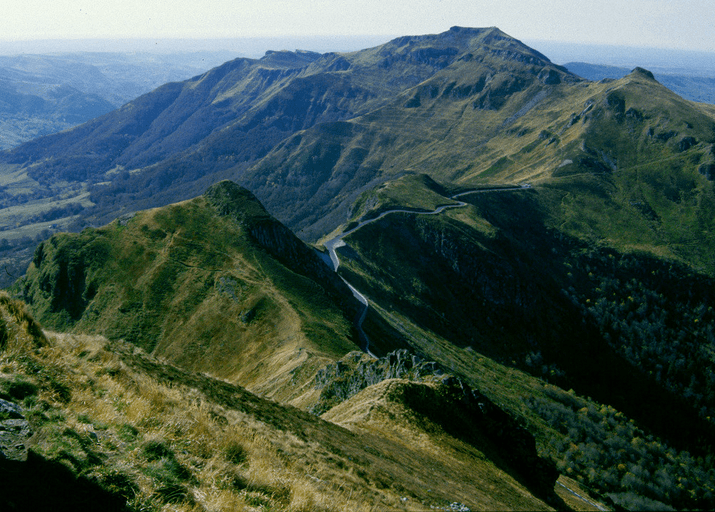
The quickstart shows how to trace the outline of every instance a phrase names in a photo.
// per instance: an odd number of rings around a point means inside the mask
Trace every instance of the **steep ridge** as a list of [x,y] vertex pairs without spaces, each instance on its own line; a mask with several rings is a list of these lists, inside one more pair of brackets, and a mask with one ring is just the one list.
[[[237,59],[187,82],[168,84],[112,113],[65,134],[45,138],[8,152],[5,161],[12,162],[36,161],[50,157],[80,158],[83,153],[103,157],[88,163],[92,175],[98,175],[119,166],[129,169],[144,167],[169,155],[187,150],[211,134],[225,128],[237,135],[260,127],[264,137],[276,129],[279,133],[290,133],[317,123],[356,116],[373,109],[396,92],[423,80],[455,58],[457,48],[446,53],[448,60],[432,57],[428,50],[421,59],[419,51],[405,52],[404,47],[413,48],[415,43],[399,40],[381,47],[376,55],[364,56],[360,53],[342,56],[331,54],[322,55],[310,52],[269,52],[261,60]],[[405,61],[409,74],[396,83],[384,79],[394,71],[388,68],[388,56],[396,61]],[[356,61],[361,77],[354,87],[339,74],[352,60]],[[64,164],[57,163],[33,170],[33,176],[41,181],[51,178],[52,169]],[[433,36],[412,38],[425,47],[440,39]],[[229,134],[223,133],[217,137],[224,142]],[[336,101],[339,94],[344,97],[342,101]],[[76,180],[78,175],[68,177]]]
[[[497,29],[464,29],[456,27],[443,34],[400,38],[379,47],[348,54],[315,54],[307,52],[273,52],[258,60],[237,59],[185,83],[169,84],[104,117],[69,132],[34,142],[0,155],[6,182],[5,206],[45,196],[36,208],[57,209],[50,197],[76,197],[79,214],[54,220],[57,226],[107,223],[123,211],[134,211],[194,197],[220,179],[229,178],[251,189],[275,216],[306,240],[316,240],[345,221],[358,194],[406,171],[426,173],[439,181],[471,186],[483,183],[563,182],[568,176],[598,176],[617,180],[635,167],[662,174],[713,176],[713,114],[710,109],[682,100],[641,70],[613,83],[587,83]],[[0,223],[20,234],[22,225],[38,217],[14,213],[4,220],[0,209]],[[638,195],[661,194],[669,185],[661,180]],[[706,189],[696,186],[696,197]]]
[[[304,230],[300,235],[306,238],[319,237],[347,220],[349,209],[359,193],[405,171],[422,172],[443,183],[456,183],[463,186],[486,184],[548,183],[558,187],[570,174],[619,181],[641,170],[641,175],[672,176],[674,180],[695,182],[694,195],[710,194],[711,186],[704,186],[713,157],[715,119],[704,107],[683,100],[654,81],[647,72],[637,71],[622,80],[607,84],[572,83],[564,76],[559,84],[540,82],[529,68],[502,66],[503,78],[492,77],[489,86],[505,93],[501,96],[473,85],[491,72],[483,62],[459,62],[459,69],[447,68],[415,89],[420,101],[409,107],[409,96],[400,97],[391,105],[354,120],[329,127],[317,126],[282,144],[247,173],[248,185],[287,225]],[[310,207],[287,210],[284,206],[287,189],[308,200]],[[662,180],[647,184],[648,203],[668,191],[668,185]],[[259,181],[267,174],[278,187]],[[499,108],[493,105],[492,97],[501,97]],[[508,80],[519,81],[519,85],[509,85]],[[592,214],[579,210],[575,216]],[[619,193],[626,194],[626,183]]]
[[[579,82],[577,78],[549,62],[546,58],[496,29],[474,30],[455,28],[437,38],[416,38],[419,44],[430,43],[436,51],[448,51],[455,42],[459,42],[454,60],[416,86],[406,89],[387,104],[346,122],[319,125],[295,135],[278,146],[240,178],[280,219],[306,239],[316,239],[346,220],[345,213],[361,192],[407,170],[427,173],[441,181],[454,178],[455,171],[475,158],[475,150],[483,140],[493,137],[508,124],[548,96],[560,84]],[[285,207],[287,189],[301,200],[298,207]],[[415,40],[406,37],[402,44],[415,45]]]
[[[371,386],[321,416],[357,432],[377,433],[402,444],[408,450],[420,446],[443,453],[460,450],[459,442],[483,452],[503,470],[528,487],[534,494],[556,508],[560,504],[554,493],[554,484],[557,474],[553,465],[537,456],[533,439],[527,431],[512,423],[509,417],[478,394],[472,395],[470,390],[454,384],[420,384],[394,379]],[[470,479],[466,474],[460,475],[453,469],[438,463],[432,466],[433,475],[440,480],[455,478],[455,483]],[[498,497],[490,491],[470,496],[460,494],[455,497],[467,503],[484,502]],[[503,481],[499,493],[508,489],[507,481]],[[460,441],[455,444],[451,437]]]
[[[353,431],[304,412],[254,395],[238,386],[168,364],[127,343],[80,335],[44,333],[22,305],[3,294],[0,298],[0,427],[0,460],[2,503],[9,510],[165,510],[247,510],[261,508],[282,511],[446,510],[553,509],[508,472],[490,448],[476,447],[446,433],[425,432],[434,442],[405,445],[404,440],[369,430]],[[24,453],[19,455],[6,451],[7,434],[22,423],[31,437],[21,434]],[[409,427],[415,416],[403,405],[401,417],[395,419],[405,433],[418,434]],[[393,396],[394,405],[405,401]]]
[[[181,95],[202,106],[202,93],[192,97],[188,83],[167,85],[160,96],[141,99],[158,110],[144,119],[138,110],[125,120],[137,129],[136,139],[122,155],[144,167],[129,169],[107,159],[92,178],[74,183],[76,193],[93,180],[90,198],[98,206],[81,214],[94,221],[151,204],[171,201],[228,176],[247,186],[267,207],[259,207],[251,194],[225,184],[197,200],[121,218],[107,227],[53,238],[41,246],[20,290],[45,325],[127,339],[190,370],[209,371],[262,394],[306,408],[321,402],[324,388],[312,377],[358,346],[351,326],[350,295],[315,255],[266,214],[267,210],[306,240],[317,240],[389,209],[403,209],[351,233],[338,271],[371,300],[363,327],[378,355],[403,347],[448,369],[526,425],[536,438],[538,454],[550,457],[559,470],[625,508],[711,508],[715,494],[712,439],[715,414],[713,279],[715,272],[714,242],[715,109],[681,100],[640,67],[621,80],[605,83],[583,82],[496,29],[453,29],[441,35],[401,38],[377,48],[345,55],[274,51],[259,61],[233,61],[222,72],[244,74],[246,81],[211,84],[210,73],[189,83],[214,95],[196,115],[179,108]],[[358,414],[363,398],[398,390],[376,410],[405,411],[405,385],[392,382],[365,389],[363,397],[337,405],[335,420],[367,430],[380,428]],[[17,196],[62,168],[61,157],[46,154],[47,159],[4,163],[8,194]],[[432,211],[466,188],[532,184],[511,194],[483,194],[461,199],[470,205],[427,216],[408,211]],[[197,142],[191,138],[190,125],[236,103],[241,113]],[[175,154],[161,143],[161,124],[151,120],[166,113],[166,124],[185,148]],[[80,137],[67,162],[105,158],[98,153],[79,151],[87,140]],[[434,414],[407,407],[434,431]],[[406,427],[414,438],[421,436],[419,421]],[[156,151],[140,144],[155,140]],[[58,190],[67,183],[46,181]]]
[[194,371],[205,371],[269,395],[289,399],[302,395],[301,387],[321,365],[354,349],[350,321],[358,306],[345,284],[324,266],[316,254],[270,216],[251,193],[230,182],[221,182],[191,201],[122,218],[101,229],[84,231],[78,235],[57,235],[38,247],[26,277],[17,286],[17,290],[43,324],[55,329],[107,335],[111,339],[123,339]]

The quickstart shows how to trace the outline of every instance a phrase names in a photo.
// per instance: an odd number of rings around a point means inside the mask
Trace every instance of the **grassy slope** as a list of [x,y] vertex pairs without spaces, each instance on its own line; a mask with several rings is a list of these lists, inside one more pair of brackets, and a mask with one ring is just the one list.
[[[623,79],[612,83],[574,87],[567,96],[549,98],[520,120],[513,130],[505,131],[487,144],[496,150],[497,163],[485,171],[464,175],[459,182],[476,183],[482,180],[512,181],[517,180],[542,184],[546,187],[544,205],[549,211],[551,225],[568,234],[589,242],[614,247],[622,251],[645,250],[656,255],[687,262],[703,272],[714,273],[714,264],[709,248],[712,243],[712,217],[710,213],[715,197],[712,184],[702,173],[703,166],[712,162],[715,122],[711,108],[685,101],[655,82],[644,72],[635,72]],[[526,133],[523,142],[509,132]]]
[[[530,502],[528,495],[515,478],[503,470],[493,470],[494,460],[499,461],[499,454],[483,440],[471,444],[446,434],[438,422],[443,421],[458,423],[456,412],[438,403],[428,404],[432,396],[430,386],[418,385],[398,380],[388,380],[370,387],[324,414],[322,418],[346,427],[362,436],[386,439],[402,446],[400,455],[404,458],[398,464],[411,473],[416,468],[429,467],[429,478],[421,482],[424,499],[434,493],[436,485],[445,485],[452,489],[453,499],[476,509],[495,510],[502,508],[515,509],[524,505],[535,510],[544,506],[537,500]],[[415,412],[408,404],[410,395],[420,396],[420,404],[423,408],[442,407],[438,414],[441,418],[431,417],[427,414]]]
[[[620,207],[608,210],[621,223],[628,221],[630,202],[700,223],[698,237],[708,230],[707,217],[696,211],[708,209],[697,169],[712,159],[712,108],[683,101],[640,72],[613,83],[584,83],[497,30],[454,30],[435,36],[401,38],[379,47],[350,54],[321,56],[280,52],[259,61],[239,59],[184,84],[169,84],[104,120],[5,156],[18,163],[31,154],[37,163],[25,168],[36,180],[68,180],[112,182],[94,189],[90,200],[101,207],[85,213],[105,222],[129,202],[133,209],[185,199],[203,191],[214,179],[232,176],[257,194],[270,210],[305,239],[316,240],[345,221],[352,204],[361,192],[406,171],[424,172],[441,182],[472,186],[479,183],[570,182],[580,175],[608,171],[615,165]],[[573,206],[575,215],[563,211],[558,221],[579,237],[589,233],[616,242],[605,222],[598,222],[596,198]],[[662,227],[671,247],[659,240],[661,253],[682,256],[708,267],[708,253],[678,234],[677,226]],[[671,185],[651,174],[673,175],[673,182],[695,191],[687,199],[704,202],[702,206],[660,204],[655,196]],[[687,137],[694,137],[696,145],[682,152],[677,146]],[[653,238],[633,241],[634,245],[653,244]],[[39,160],[55,152],[50,161]]]
[[[264,507],[273,510],[396,510],[419,511],[443,507],[460,500],[474,510],[513,509],[549,509],[475,448],[449,436],[401,405],[399,400],[366,400],[364,395],[352,405],[368,404],[374,414],[388,406],[391,412],[378,429],[366,426],[350,431],[306,413],[259,398],[237,386],[196,373],[190,373],[154,358],[135,346],[84,335],[42,334],[20,304],[5,297],[0,298],[4,337],[0,352],[0,391],[6,399],[20,402],[35,434],[29,441],[30,463],[43,482],[28,477],[20,485],[4,478],[4,498],[30,506],[61,496],[68,510],[80,504],[79,486],[84,485],[85,496],[93,495],[97,507],[126,500],[131,510],[239,510]],[[55,475],[69,470],[70,479],[56,489]],[[12,467],[15,475],[26,466],[17,462]],[[51,499],[38,488],[55,489]],[[379,387],[370,391],[383,396]],[[411,437],[419,442],[406,444]]]
[[[474,63],[464,59],[445,68],[430,79],[398,96],[392,103],[346,123],[319,126],[300,133],[278,146],[243,178],[283,221],[300,229],[303,238],[318,238],[347,220],[360,193],[407,172],[425,173],[441,183],[470,187],[482,184],[535,183],[547,185],[555,192],[549,207],[553,224],[573,236],[618,247],[623,250],[644,248],[656,254],[680,259],[710,273],[714,266],[710,255],[712,186],[703,173],[713,163],[714,121],[710,106],[687,102],[653,80],[646,71],[639,70],[618,81],[607,83],[574,83],[564,78],[561,83],[548,85],[522,77],[524,68],[501,61],[504,76],[497,74],[481,93],[474,93],[475,84],[497,68],[488,59]],[[505,90],[498,110],[477,105]],[[523,80],[521,87],[501,80],[508,76]],[[289,190],[297,200],[289,206],[285,190]],[[693,241],[708,240],[706,246]]]
[[[38,318],[52,328],[107,335],[112,339],[124,339],[193,371],[206,371],[258,391],[283,398],[302,394],[301,387],[318,366],[353,349],[350,323],[343,312],[336,307],[321,284],[290,270],[270,256],[248,233],[248,223],[241,224],[208,205],[205,196],[192,201],[140,213],[96,230],[86,230],[76,235],[57,235],[39,248],[21,289]],[[238,206],[250,216],[266,212],[258,205],[259,213],[251,211],[252,203],[247,201]]]
[[[486,32],[459,46],[460,56],[423,82],[393,95],[387,104],[345,122],[315,126],[286,139],[241,177],[241,182],[254,191],[279,219],[294,229],[300,229],[303,239],[316,239],[344,221],[344,216],[360,193],[404,172],[426,173],[441,182],[447,182],[480,165],[479,157],[485,142],[496,135],[515,117],[546,93],[566,87],[547,84],[543,75],[552,74],[565,84],[577,80],[503,34]],[[451,43],[449,37],[419,42],[441,49]],[[288,207],[286,190],[290,190],[294,199]]]

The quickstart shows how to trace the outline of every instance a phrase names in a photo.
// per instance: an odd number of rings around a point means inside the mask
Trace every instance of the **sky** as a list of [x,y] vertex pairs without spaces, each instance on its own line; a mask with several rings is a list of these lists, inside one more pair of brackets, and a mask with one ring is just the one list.
[[707,0],[542,0],[538,2],[517,0],[165,0],[3,0],[0,10],[0,40],[19,42],[41,39],[152,39],[185,38],[194,39],[298,36],[385,36],[385,42],[394,36],[440,33],[455,25],[474,27],[496,26],[517,39],[682,49],[715,52],[715,1]]

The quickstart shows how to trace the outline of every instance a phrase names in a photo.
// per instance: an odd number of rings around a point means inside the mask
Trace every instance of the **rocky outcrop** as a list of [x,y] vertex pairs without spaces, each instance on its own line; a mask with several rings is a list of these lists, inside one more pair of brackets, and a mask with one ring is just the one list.
[[697,139],[691,136],[682,137],[678,143],[678,151],[682,152],[686,151],[698,143]]
[[641,67],[637,67],[635,68],[634,68],[631,74],[634,76],[639,76],[653,81],[657,81],[656,80],[652,72],[648,70]]
[[699,172],[703,175],[710,181],[715,180],[715,163],[710,163],[708,164],[704,164],[699,167]]
[[4,459],[18,461],[27,461],[28,453],[27,441],[32,436],[32,431],[28,422],[25,418],[23,414],[22,408],[15,403],[0,399],[0,459]]
[[434,362],[428,362],[402,348],[382,358],[374,359],[361,352],[351,352],[340,360],[321,369],[317,372],[314,382],[315,387],[321,390],[320,400],[310,411],[315,414],[321,414],[335,405],[348,399],[368,387],[388,379],[399,378],[417,381],[431,380],[443,376],[445,372]]
[[[460,378],[445,373],[437,363],[426,361],[402,348],[380,359],[373,359],[359,352],[352,352],[339,361],[320,370],[315,377],[314,386],[321,390],[320,402],[310,411],[316,414],[320,414],[355,395],[367,387],[389,379],[401,379],[411,381],[399,387],[399,399],[410,409],[428,418],[453,436],[493,453],[536,494],[550,502],[554,502],[553,489],[558,473],[553,463],[538,456],[534,436],[520,425],[518,421],[477,390],[472,388]],[[484,438],[488,439],[493,448],[484,445]],[[423,385],[429,381],[433,385]]]

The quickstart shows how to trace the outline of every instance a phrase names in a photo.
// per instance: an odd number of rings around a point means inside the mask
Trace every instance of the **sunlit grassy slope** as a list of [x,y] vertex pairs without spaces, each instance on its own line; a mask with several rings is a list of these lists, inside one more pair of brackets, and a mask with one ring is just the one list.
[[318,366],[355,348],[352,341],[351,319],[356,307],[348,290],[302,242],[273,220],[249,192],[225,182],[195,200],[122,218],[101,229],[90,229],[76,235],[57,235],[37,249],[31,267],[18,289],[39,319],[51,328],[104,335],[112,339],[123,339],[195,372],[204,371],[273,396],[294,397],[303,393],[302,387]]
[[[621,80],[604,83],[575,83],[564,78],[560,84],[533,83],[516,89],[502,83],[506,91],[497,110],[478,103],[498,91],[496,78],[490,79],[490,94],[476,94],[470,88],[479,77],[491,73],[486,62],[459,61],[379,110],[339,125],[315,127],[278,146],[248,174],[256,176],[255,191],[270,204],[284,191],[280,184],[302,185],[310,176],[320,176],[324,187],[350,179],[351,189],[329,197],[329,210],[316,203],[322,190],[301,198],[296,211],[280,205],[274,211],[290,225],[306,229],[304,237],[346,221],[352,212],[349,207],[365,188],[371,189],[406,172],[425,173],[443,185],[476,186],[486,184],[534,183],[550,187],[554,195],[548,209],[554,225],[572,236],[625,249],[643,249],[687,261],[708,272],[714,272],[709,246],[712,242],[712,171],[715,160],[715,121],[710,107],[685,101],[655,81],[647,70],[637,70]],[[519,81],[520,67],[504,72]],[[299,214],[306,203],[312,205],[310,216]],[[270,176],[269,186],[258,183],[258,176]]]
[[[238,60],[185,84],[171,84],[97,123],[2,156],[18,190],[32,177],[50,197],[72,179],[78,187],[92,182],[93,219],[109,218],[123,209],[189,197],[221,176],[237,178],[304,239],[316,240],[392,208],[405,208],[349,235],[341,252],[340,274],[370,299],[364,328],[377,355],[405,347],[453,374],[523,423],[558,470],[619,507],[710,509],[714,499],[713,422],[715,418],[713,188],[715,176],[715,110],[682,100],[639,68],[619,81],[584,82],[497,30],[453,29],[443,35],[400,38],[380,47],[346,55],[275,52],[258,61]],[[102,228],[53,237],[38,248],[26,279],[14,288],[48,329],[105,335],[114,342],[102,349],[144,372],[197,389],[239,389],[193,372],[206,372],[264,395],[311,410],[323,396],[315,376],[333,367],[344,369],[356,337],[351,324],[358,307],[343,283],[247,192],[226,183],[197,199],[123,217]],[[291,428],[279,455],[304,442],[318,455],[327,431],[341,444],[355,442],[372,457],[351,452],[346,458],[377,469],[373,475],[329,454],[340,469],[393,497],[377,503],[363,493],[358,502],[418,509],[434,505],[425,487],[432,462],[442,481],[474,509],[537,507],[490,445],[452,435],[438,411],[449,413],[448,402],[430,400],[443,389],[438,381],[376,381],[352,396],[330,397],[324,417],[349,429]],[[528,183],[534,188],[462,196],[468,205],[431,216],[417,214],[453,202],[449,195],[469,188]],[[182,369],[130,351],[120,338]],[[271,506],[289,508],[293,503],[277,490]],[[319,485],[332,479],[310,472],[311,457],[302,468]],[[178,473],[179,494],[194,485]],[[193,464],[158,450],[183,468]],[[421,463],[408,467],[405,452]],[[446,492],[434,506],[447,506]],[[259,420],[275,427],[273,415]],[[336,370],[335,390],[344,384]],[[483,491],[498,480],[504,486]],[[374,366],[360,367],[374,377]]]
[[[708,465],[711,399],[709,385],[683,381],[678,369],[684,352],[694,362],[685,373],[707,369],[707,352],[693,352],[690,338],[654,359],[631,343],[626,352],[608,343],[590,299],[608,284],[603,278],[635,275],[626,254],[603,253],[548,226],[542,187],[485,193],[464,197],[471,204],[433,216],[406,213],[390,215],[351,234],[341,252],[341,272],[370,298],[371,310],[365,325],[376,353],[401,345],[444,369],[431,379],[396,380],[376,377],[376,369],[392,357],[361,367],[368,385],[345,394],[340,375],[349,366],[351,308],[335,278],[310,250],[272,219],[248,191],[224,182],[194,201],[136,214],[101,229],[51,239],[39,249],[27,278],[18,287],[49,326],[127,338],[101,347],[141,374],[202,392],[224,407],[242,396],[258,420],[291,433],[279,453],[294,453],[296,437],[320,455],[322,442],[351,446],[328,425],[286,427],[287,411],[196,370],[241,383],[262,394],[308,409],[324,398],[325,383],[313,376],[335,365],[337,379],[327,382],[335,393],[323,418],[347,428],[367,458],[352,452],[346,456],[373,468],[353,472],[378,493],[394,492],[400,501],[361,494],[358,502],[416,510],[455,502],[477,509],[538,508],[546,505],[534,498],[534,450],[522,441],[535,438],[537,451],[562,473],[616,504],[636,508],[655,503],[692,507],[712,499],[712,469]],[[208,493],[188,475],[202,462],[188,462],[169,440],[156,445],[154,437],[138,446],[151,478],[143,499],[157,507],[162,500],[199,501]],[[635,262],[654,278],[621,288],[632,294],[649,294],[654,283],[667,283],[685,278],[687,295],[670,295],[673,329],[697,315],[703,328],[695,334],[708,337],[709,317],[697,301],[708,299],[706,276],[690,277],[687,268],[637,255]],[[367,195],[356,216],[399,205],[422,211],[449,202],[445,189],[425,176],[407,175]],[[246,496],[290,508],[293,482],[272,494],[264,487],[241,484]],[[630,299],[605,295],[600,303],[616,318],[635,312]],[[298,455],[310,461],[295,471],[330,481],[310,468],[322,467],[316,456]],[[193,302],[196,278],[203,276],[204,302]],[[526,427],[518,444],[499,433],[518,432],[517,423]],[[129,293],[136,293],[135,310],[125,308]],[[173,418],[172,410],[153,405],[163,418]],[[542,486],[537,496],[555,504],[552,490],[547,497]],[[473,397],[472,414],[459,393]],[[222,308],[221,313],[207,315],[206,304]],[[183,368],[146,356],[144,349]],[[60,340],[89,340],[76,335],[55,337]],[[647,476],[658,471],[666,476],[651,482]],[[662,364],[673,359],[672,370],[663,373]],[[239,309],[220,294],[252,309]],[[615,259],[615,274],[608,274],[608,262]],[[117,460],[132,461],[134,455],[122,453]],[[87,344],[75,351],[87,358]],[[435,502],[435,487],[446,489]],[[481,417],[485,407],[498,415]],[[23,359],[9,358],[7,369]],[[325,455],[348,472],[334,455]],[[92,403],[83,413],[102,408]],[[154,322],[140,323],[149,314]]]
[[[660,253],[684,258],[706,269],[712,266],[707,251],[700,248],[668,219],[659,227],[629,218],[634,211],[680,217],[702,237],[710,231],[708,216],[707,176],[713,177],[713,107],[685,101],[656,82],[648,71],[638,69],[619,81],[593,83],[582,80],[496,28],[470,29],[456,27],[442,34],[399,38],[380,46],[353,53],[320,55],[307,52],[273,52],[258,60],[238,59],[187,82],[166,85],[113,113],[74,130],[0,155],[6,174],[33,180],[32,197],[22,193],[22,187],[5,189],[7,207],[31,199],[43,215],[56,206],[57,197],[73,197],[85,207],[77,218],[58,217],[56,225],[104,224],[127,210],[133,211],[194,197],[220,179],[230,178],[249,188],[277,218],[306,240],[317,240],[349,219],[354,201],[364,192],[408,172],[425,173],[441,184],[467,187],[482,184],[549,183],[557,188],[556,207],[565,196],[565,207],[554,220],[573,236],[599,238],[623,247],[658,246]],[[599,196],[571,197],[570,189],[595,174],[606,180],[613,203],[604,205]],[[27,215],[7,224],[12,230],[37,221]],[[640,232],[625,236],[617,231],[625,222]]]
[[[293,408],[259,398],[240,387],[200,374],[185,371],[151,356],[134,345],[86,335],[43,333],[22,304],[1,296],[2,340],[0,347],[0,397],[19,404],[33,431],[28,462],[0,461],[6,473],[0,484],[5,505],[25,510],[51,505],[55,510],[124,510],[169,510],[229,510],[354,511],[450,509],[452,503],[476,510],[546,510],[551,508],[530,494],[522,485],[484,454],[495,455],[488,444],[479,448],[452,437],[411,408],[399,390],[411,385],[402,381],[387,381],[342,406],[343,418],[350,407],[373,419],[362,423],[350,420],[350,430]],[[459,413],[445,406],[443,414]],[[23,473],[26,464],[34,468]]]

